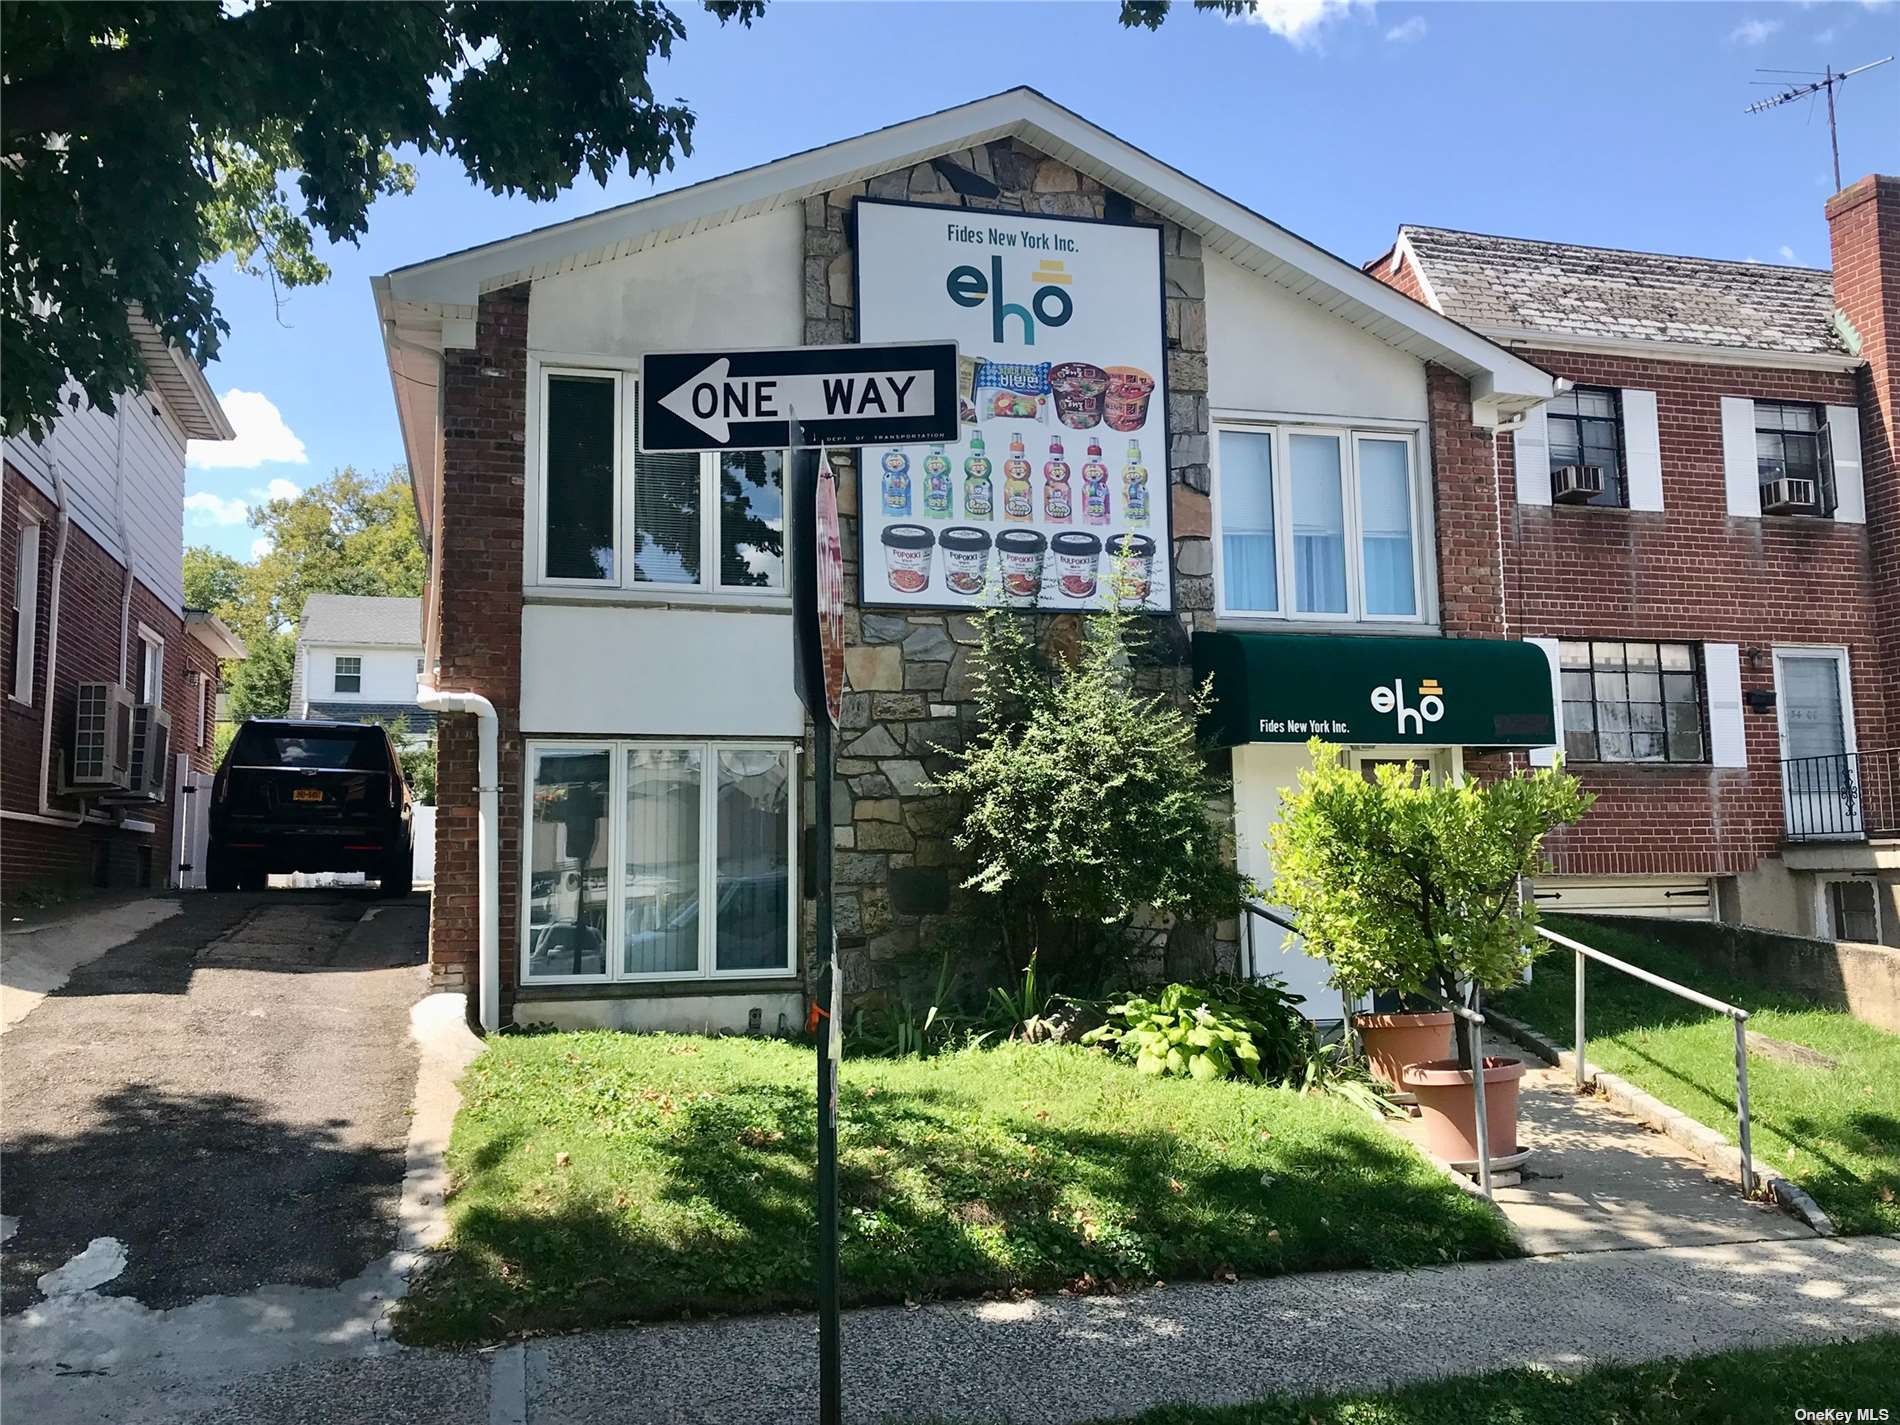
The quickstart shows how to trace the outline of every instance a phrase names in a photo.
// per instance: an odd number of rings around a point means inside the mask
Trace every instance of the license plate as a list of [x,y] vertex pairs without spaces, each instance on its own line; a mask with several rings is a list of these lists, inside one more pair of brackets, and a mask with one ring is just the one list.
[[298,788],[293,790],[293,800],[299,802],[312,802],[321,803],[324,799],[324,793],[321,789],[311,788]]

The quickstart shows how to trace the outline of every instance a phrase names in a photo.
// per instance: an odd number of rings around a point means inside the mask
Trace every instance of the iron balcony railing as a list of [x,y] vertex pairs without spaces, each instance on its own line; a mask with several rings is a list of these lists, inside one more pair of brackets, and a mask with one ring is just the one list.
[[1860,840],[1900,832],[1900,747],[1782,760],[1786,839],[1793,842],[1823,840]]

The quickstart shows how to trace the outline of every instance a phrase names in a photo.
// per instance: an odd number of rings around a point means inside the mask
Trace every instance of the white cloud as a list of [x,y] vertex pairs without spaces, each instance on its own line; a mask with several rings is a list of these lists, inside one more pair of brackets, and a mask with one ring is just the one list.
[[1414,42],[1424,37],[1428,28],[1426,19],[1420,15],[1414,15],[1398,24],[1393,26],[1386,31],[1384,37],[1387,42],[1402,44]]
[[1836,38],[1839,32],[1838,26],[1829,26],[1817,32],[1813,37],[1815,43],[1820,44],[1832,43]]
[[294,500],[302,493],[301,486],[281,477],[272,479],[264,490],[264,497],[269,500]]
[[272,540],[267,536],[261,536],[252,542],[250,549],[251,560],[255,561],[272,552],[274,545]]
[[1729,43],[1752,47],[1761,45],[1782,29],[1782,21],[1776,20],[1747,19],[1729,33]]
[[232,388],[219,399],[237,434],[231,441],[191,441],[188,445],[188,464],[196,468],[253,468],[269,463],[308,463],[304,444],[286,424],[277,406],[265,394]]
[[1343,18],[1361,3],[1369,4],[1371,0],[1258,0],[1253,10],[1238,18],[1246,23],[1262,25],[1296,47],[1306,47],[1317,43],[1318,31],[1328,23]]
[[193,522],[199,524],[236,525],[243,524],[247,519],[249,507],[243,499],[222,497],[209,492],[196,492],[186,496],[183,502],[185,508],[198,517]]
[[1795,252],[1789,244],[1782,244],[1778,249],[1778,253],[1784,262],[1794,262],[1796,258]]

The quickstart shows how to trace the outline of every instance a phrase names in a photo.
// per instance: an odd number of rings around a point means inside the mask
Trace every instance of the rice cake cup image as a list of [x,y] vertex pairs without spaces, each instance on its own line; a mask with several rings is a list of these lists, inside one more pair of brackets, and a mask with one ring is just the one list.
[[1102,367],[1083,361],[1055,363],[1050,369],[1049,380],[1056,414],[1062,425],[1081,430],[1091,429],[1101,423],[1105,396],[1108,385],[1108,372]]
[[1153,566],[1156,544],[1150,536],[1126,532],[1112,536],[1107,542],[1107,552],[1120,573],[1120,596],[1125,600],[1144,602],[1149,598],[1152,586]]
[[891,588],[898,593],[912,595],[924,592],[929,586],[934,538],[930,530],[917,524],[894,524],[885,527],[880,537],[884,547],[888,581]]
[[1050,553],[1054,560],[1057,586],[1066,598],[1084,599],[1093,597],[1097,591],[1099,558],[1103,543],[1096,535],[1079,531],[1066,531],[1054,535],[1050,542]]
[[942,551],[945,586],[949,593],[972,598],[982,593],[986,582],[988,560],[992,543],[991,536],[984,530],[969,526],[954,526],[944,530],[937,540]]
[[1153,376],[1145,370],[1130,366],[1112,366],[1107,369],[1108,383],[1104,406],[1104,417],[1109,427],[1119,432],[1129,433],[1140,431],[1146,423],[1150,401],[1156,384]]
[[1041,595],[1043,572],[1048,541],[1044,535],[1034,530],[1006,529],[997,534],[995,544],[1006,602],[1011,606],[1026,607],[1036,605]]

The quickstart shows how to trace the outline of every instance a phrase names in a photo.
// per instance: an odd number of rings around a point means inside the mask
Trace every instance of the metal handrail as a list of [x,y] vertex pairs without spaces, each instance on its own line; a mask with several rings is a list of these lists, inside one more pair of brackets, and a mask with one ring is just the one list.
[[1736,1085],[1741,1178],[1745,1196],[1753,1196],[1757,1186],[1753,1163],[1748,1088],[1746,1026],[1750,1012],[1692,989],[1539,925],[1535,933],[1575,953],[1574,988],[1574,1073],[1577,1088],[1581,1091],[1586,1085],[1585,980],[1585,960],[1595,960],[1650,985],[1730,1018],[1734,1029]]

